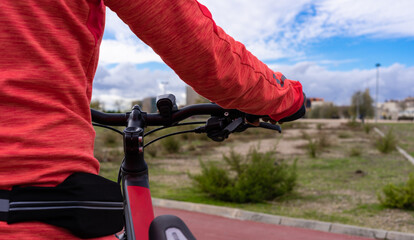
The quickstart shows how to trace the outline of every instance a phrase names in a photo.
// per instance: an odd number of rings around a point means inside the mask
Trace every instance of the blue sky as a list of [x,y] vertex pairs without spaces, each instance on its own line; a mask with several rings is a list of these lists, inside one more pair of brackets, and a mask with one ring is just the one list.
[[375,63],[379,63],[384,67],[388,67],[397,62],[409,66],[414,66],[414,38],[388,38],[376,39],[363,36],[364,37],[335,37],[326,39],[307,45],[305,50],[306,54],[311,61],[322,61],[325,59],[335,60],[339,63],[328,66],[328,69],[333,70],[350,70],[358,68],[361,69],[367,69],[375,67]]
[[[216,23],[237,40],[245,44],[250,51],[274,70],[282,72],[288,78],[301,81],[308,96],[322,98],[340,105],[349,104],[351,96],[354,92],[368,88],[374,93],[376,78],[375,63],[381,63],[380,74],[380,102],[390,99],[402,99],[409,96],[414,96],[414,36],[414,0],[366,0],[362,1],[346,0],[299,0],[295,1],[281,0],[199,0],[209,8]],[[101,56],[95,82],[93,98],[106,102],[109,108],[114,100],[127,102],[132,100],[163,93],[165,91],[174,93],[182,104],[185,100],[185,85],[161,60],[155,53],[132,34],[127,26],[120,21],[114,13],[108,10],[105,34],[101,49]]]

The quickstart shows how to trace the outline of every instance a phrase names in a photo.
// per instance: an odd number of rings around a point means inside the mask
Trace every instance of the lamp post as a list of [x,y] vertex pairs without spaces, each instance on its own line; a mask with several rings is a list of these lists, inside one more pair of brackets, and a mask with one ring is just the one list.
[[162,94],[166,94],[166,85],[170,84],[169,83],[169,81],[161,81]]
[[380,63],[377,63],[376,66],[377,70],[376,79],[376,91],[375,108],[375,121],[377,124],[378,116],[378,99],[379,83],[379,67],[381,66]]

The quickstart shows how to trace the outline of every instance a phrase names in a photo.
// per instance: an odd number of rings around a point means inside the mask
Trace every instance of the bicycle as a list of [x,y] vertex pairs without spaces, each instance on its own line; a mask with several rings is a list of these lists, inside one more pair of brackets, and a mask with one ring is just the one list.
[[[257,127],[246,123],[246,119],[257,119],[265,116],[253,116],[234,109],[224,109],[214,103],[191,105],[178,110],[175,100],[175,96],[171,94],[158,96],[156,103],[159,113],[144,113],[139,106],[135,105],[129,113],[104,113],[91,109],[93,125],[110,129],[119,133],[123,136],[125,156],[120,167],[118,178],[118,182],[122,187],[124,202],[124,211],[125,223],[124,232],[118,235],[118,239],[127,240],[146,239],[172,239],[176,240],[187,239],[196,239],[182,220],[177,217],[169,215],[160,216],[154,219],[153,209],[149,187],[148,174],[148,167],[144,158],[144,149],[151,144],[166,137],[186,133],[206,133],[208,137],[214,141],[223,141],[235,132],[242,132],[249,128],[260,127],[281,132],[280,126],[262,122]],[[197,124],[205,124],[192,130],[180,131],[162,136],[144,144],[144,137],[162,129],[187,125],[195,125]],[[191,116],[210,115],[208,121],[186,122],[180,123]],[[149,126],[162,126],[147,132],[143,131]],[[127,126],[122,132],[110,126]]]

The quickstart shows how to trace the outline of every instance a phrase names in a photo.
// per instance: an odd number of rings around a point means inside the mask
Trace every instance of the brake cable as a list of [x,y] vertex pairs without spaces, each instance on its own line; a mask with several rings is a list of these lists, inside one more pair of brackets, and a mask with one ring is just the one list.
[[170,126],[165,126],[157,128],[145,133],[144,136],[144,137],[153,133],[160,130],[166,129],[172,127],[188,125],[200,124],[204,124],[207,122],[203,121],[198,121],[200,122],[190,122],[180,123]]
[[194,130],[190,130],[178,132],[173,133],[162,136],[155,139],[151,141],[144,145],[144,148],[153,143],[157,141],[167,137],[176,135],[180,134],[189,133],[194,133],[198,131],[195,128]]
[[105,125],[96,123],[92,123],[93,126],[95,126],[109,129],[122,135],[124,135],[123,132],[122,132],[119,130],[115,128]]

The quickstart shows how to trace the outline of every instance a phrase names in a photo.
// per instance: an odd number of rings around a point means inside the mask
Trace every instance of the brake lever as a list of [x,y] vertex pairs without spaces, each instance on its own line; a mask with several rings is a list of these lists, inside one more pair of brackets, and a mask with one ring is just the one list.
[[248,128],[263,128],[278,131],[280,133],[282,133],[282,130],[280,126],[264,122],[260,122],[258,127],[250,124],[246,124],[238,129],[237,131],[241,132],[247,129]]
[[221,119],[216,117],[212,117],[207,121],[206,126],[196,129],[196,133],[202,132],[206,132],[208,137],[213,140],[219,142],[220,142],[226,139],[232,133],[236,131],[244,124],[244,119],[241,117],[237,118],[230,123],[225,127],[223,126],[225,123],[224,119]]
[[259,127],[267,129],[279,131],[277,132],[282,133],[282,129],[281,129],[280,125],[276,125],[269,123],[264,122],[260,122]]
[[238,129],[244,122],[243,118],[240,117],[231,122],[228,126],[223,129],[224,132],[228,133],[232,133]]

